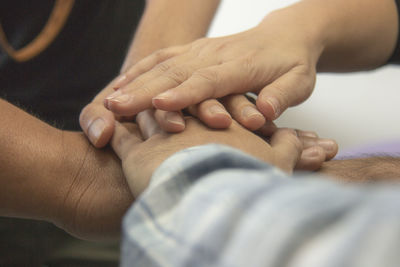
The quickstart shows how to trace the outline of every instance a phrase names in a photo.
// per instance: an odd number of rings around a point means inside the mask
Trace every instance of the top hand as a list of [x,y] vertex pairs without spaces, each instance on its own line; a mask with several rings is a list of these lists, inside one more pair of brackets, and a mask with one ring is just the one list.
[[[220,38],[202,39],[187,45],[161,50],[144,59],[132,67],[120,77],[123,81],[115,85],[122,88],[105,99],[105,106],[110,110],[119,115],[134,115],[145,109],[153,107],[167,111],[177,111],[208,99],[220,98],[228,95],[249,92],[259,93],[257,104],[258,110],[269,120],[275,120],[286,108],[300,103],[310,95],[314,86],[316,74],[316,65],[321,49],[310,42],[310,37],[301,30],[301,26],[284,28],[282,24],[287,23],[284,16],[270,14],[262,24],[248,31],[234,35]],[[243,105],[232,105],[228,110],[237,121],[241,122],[240,115],[245,113]],[[209,107],[211,115],[212,111],[215,105]]]

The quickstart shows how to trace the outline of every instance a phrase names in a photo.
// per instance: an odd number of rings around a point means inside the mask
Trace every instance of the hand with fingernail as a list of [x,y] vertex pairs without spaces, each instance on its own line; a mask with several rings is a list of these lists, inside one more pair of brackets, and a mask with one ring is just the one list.
[[[214,130],[207,127],[197,119],[189,116],[184,117],[187,128],[184,132],[173,134],[166,133],[156,120],[154,110],[148,110],[139,113],[136,119],[136,123],[116,123],[115,133],[112,138],[111,145],[114,150],[121,159],[124,172],[132,193],[136,197],[146,188],[153,172],[166,158],[176,152],[189,147],[212,143],[222,144],[231,146],[278,167],[289,173],[295,170],[305,170],[312,171],[320,168],[325,161],[334,157],[337,152],[337,144],[333,140],[319,138],[315,133],[285,128],[275,128],[273,133],[262,131],[257,135],[241,127],[237,122],[233,121],[231,127],[227,130]],[[268,133],[268,143],[264,137],[264,133]]]
[[[260,25],[247,31],[227,37],[200,39],[187,45],[171,47],[158,51],[140,61],[122,74],[114,85],[118,90],[105,98],[104,103],[106,108],[119,115],[134,115],[146,109],[153,108],[160,110],[157,117],[163,128],[169,131],[180,131],[184,129],[183,119],[178,119],[180,110],[188,109],[190,113],[198,118],[211,128],[226,128],[230,126],[232,118],[246,128],[253,130],[259,129],[265,122],[275,120],[286,108],[300,103],[310,95],[314,87],[316,76],[316,65],[321,49],[316,45],[310,44],[307,36],[295,26],[286,31],[277,26],[286,18],[272,14],[266,17]],[[256,103],[249,101],[243,94],[248,92],[256,93],[258,97]],[[173,121],[168,121],[167,117],[174,117]],[[164,115],[172,112],[176,115]],[[171,123],[177,126],[170,127]]]

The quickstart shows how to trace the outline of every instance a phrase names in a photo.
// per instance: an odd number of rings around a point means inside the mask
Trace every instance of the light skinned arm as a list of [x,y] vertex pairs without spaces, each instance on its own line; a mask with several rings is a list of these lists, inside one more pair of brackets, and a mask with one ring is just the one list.
[[[385,64],[394,51],[398,36],[398,15],[395,0],[353,0],[349,1],[343,0],[330,0],[326,1],[314,0],[307,0],[300,4],[294,5],[292,9],[282,10],[283,15],[296,16],[293,12],[297,14],[298,19],[304,18],[301,14],[311,17],[306,18],[310,35],[314,39],[312,42],[318,44],[322,52],[318,62],[318,71],[333,71],[337,72],[354,71],[373,69]],[[315,34],[311,33],[315,30]]]
[[27,218],[49,221],[78,237],[88,239],[105,239],[118,237],[122,215],[134,200],[128,189],[119,161],[111,150],[97,150],[93,148],[82,132],[69,132],[56,129],[3,100],[0,100],[0,115],[2,123],[0,130],[0,197],[0,216],[7,216]]
[[[220,0],[147,0],[144,13],[129,50],[121,71],[124,72],[140,60],[157,50],[167,47],[178,45],[182,45],[205,36],[215,12],[219,4]],[[122,82],[125,78],[123,73],[118,79],[112,82],[95,97],[93,101],[86,106],[82,111],[80,117],[80,124],[83,130],[90,140],[93,145],[97,147],[103,147],[109,142],[114,130],[114,123],[115,119],[114,115],[105,108],[103,104],[104,98],[113,92],[117,81]],[[181,117],[174,113],[170,114],[161,113],[159,117],[170,117],[171,122],[169,125],[173,129],[182,130],[184,126]]]
[[[288,7],[272,12],[257,26],[247,31],[226,37],[201,39],[184,46],[165,49],[141,61],[129,69],[125,75],[129,77],[130,82],[125,81],[119,84],[122,88],[105,99],[107,108],[119,115],[132,115],[151,107],[167,111],[177,111],[210,98],[220,98],[227,95],[253,92],[258,94],[256,106],[266,119],[273,120],[277,118],[289,107],[299,104],[309,97],[314,87],[317,71],[350,71],[371,69],[383,65],[393,53],[398,33],[398,17],[395,0],[304,0]],[[227,109],[234,116],[243,113],[238,104]],[[241,123],[249,129],[250,125]]]
[[[183,45],[205,36],[219,4],[221,0],[207,0],[203,1],[189,0],[147,0],[144,13],[121,70],[123,74],[128,68],[132,66],[140,60],[159,49],[177,45]],[[123,80],[124,76],[119,77]]]

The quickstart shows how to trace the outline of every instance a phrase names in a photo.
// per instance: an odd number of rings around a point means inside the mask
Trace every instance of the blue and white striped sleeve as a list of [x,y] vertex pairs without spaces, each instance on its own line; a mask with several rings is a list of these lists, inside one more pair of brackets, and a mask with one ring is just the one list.
[[261,162],[232,148],[218,145],[208,145],[184,150],[171,157],[160,166],[154,174],[150,185],[126,214],[123,225],[122,266],[254,266],[327,267],[334,266],[371,267],[383,266],[387,267],[400,266],[400,235],[400,189],[399,185],[381,186],[344,186],[327,179],[317,177],[310,174],[294,177],[287,176],[275,168]]

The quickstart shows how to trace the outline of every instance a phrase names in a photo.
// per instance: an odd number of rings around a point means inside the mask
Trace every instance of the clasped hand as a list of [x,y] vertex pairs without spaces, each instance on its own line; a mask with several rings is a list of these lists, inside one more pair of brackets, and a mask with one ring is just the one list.
[[[228,128],[232,122],[232,118],[248,129],[255,130],[263,126],[265,122],[274,120],[288,107],[301,103],[311,94],[315,83],[316,73],[316,65],[321,49],[309,40],[309,36],[296,27],[290,27],[288,31],[282,31],[283,16],[276,16],[272,13],[259,26],[238,34],[219,38],[203,38],[189,44],[160,50],[143,59],[116,78],[94,101],[95,105],[86,106],[81,115],[81,126],[95,146],[102,147],[110,140],[114,126],[114,116],[102,107],[103,101],[106,108],[116,114],[117,118],[135,115],[148,108],[156,108],[155,118],[163,129],[169,132],[179,132],[185,129],[185,121],[180,111],[186,107],[191,114],[212,128]],[[256,105],[248,101],[242,94],[252,92],[258,94]],[[93,124],[94,121],[99,122],[96,117],[102,118],[102,124]],[[118,90],[112,93],[113,88]]]
[[314,133],[290,129],[277,129],[268,142],[263,138],[247,130],[234,121],[229,129],[221,130],[212,130],[193,117],[185,117],[186,128],[184,132],[173,134],[168,133],[162,130],[156,121],[153,109],[139,113],[136,120],[138,124],[126,123],[121,124],[117,122],[111,144],[116,153],[122,161],[123,170],[132,193],[136,197],[146,188],[154,171],[166,158],[179,151],[189,147],[211,143],[215,143],[229,145],[277,167],[289,173],[295,168],[306,170],[313,170],[319,168],[325,160],[333,158],[337,151],[337,146],[334,140],[318,138]]

